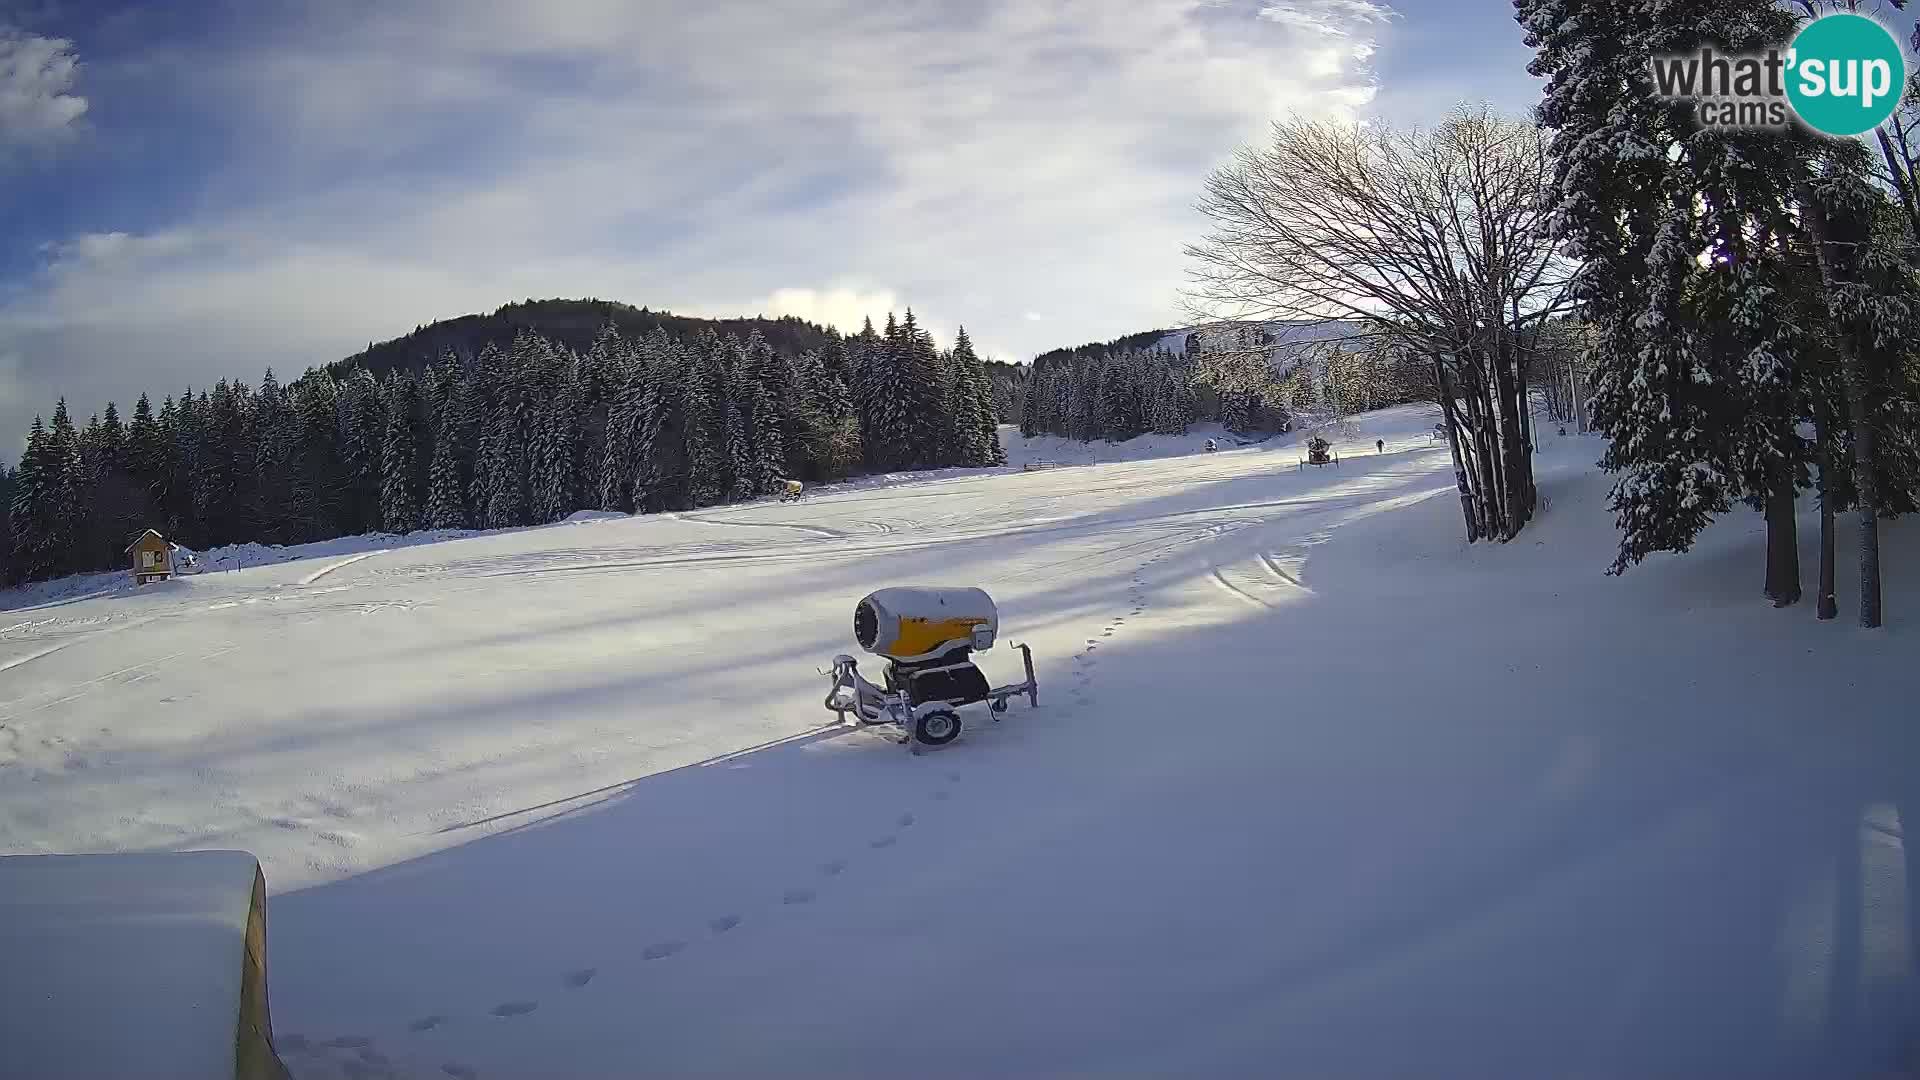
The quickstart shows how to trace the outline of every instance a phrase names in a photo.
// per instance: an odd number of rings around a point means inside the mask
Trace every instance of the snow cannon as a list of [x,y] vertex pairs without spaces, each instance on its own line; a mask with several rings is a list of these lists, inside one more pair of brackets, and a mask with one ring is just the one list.
[[962,725],[958,708],[985,701],[995,722],[999,722],[1011,696],[1026,695],[1032,708],[1037,706],[1037,688],[1029,646],[1018,644],[1025,668],[1025,682],[994,688],[970,657],[995,645],[999,624],[998,609],[990,596],[980,588],[893,587],[872,592],[855,604],[853,633],[860,648],[885,660],[883,684],[872,684],[859,673],[857,660],[845,653],[834,658],[830,674],[834,682],[823,704],[844,723],[850,715],[858,724],[891,724],[900,729],[899,741],[917,752],[923,746],[940,746],[958,737]]
[[911,663],[936,658],[957,645],[983,651],[992,647],[998,628],[998,609],[989,595],[979,588],[926,588],[898,587],[879,590],[866,596],[856,605],[853,622],[855,639],[864,650],[895,661]]

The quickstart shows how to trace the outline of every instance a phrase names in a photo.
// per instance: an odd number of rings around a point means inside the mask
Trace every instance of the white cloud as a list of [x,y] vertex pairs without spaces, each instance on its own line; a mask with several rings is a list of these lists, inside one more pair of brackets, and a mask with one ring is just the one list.
[[860,330],[865,319],[871,319],[879,326],[889,312],[900,312],[904,306],[894,292],[886,290],[864,292],[849,288],[818,289],[804,288],[781,288],[756,305],[750,305],[749,312],[774,316],[788,315],[837,328],[850,335]]
[[87,98],[72,93],[80,66],[71,41],[34,35],[0,26],[0,153],[11,147],[30,147],[49,143],[68,134],[88,108]]
[[[1357,0],[1287,6],[1314,12],[1314,28],[1275,18],[1256,0],[984,0],[978,3],[690,0],[640,6],[617,0],[432,0],[315,16],[337,21],[230,55],[185,58],[179,78],[230,111],[221,118],[252,157],[205,166],[258,201],[201,200],[208,209],[143,235],[108,220],[49,249],[52,266],[0,304],[0,346],[25,356],[21,385],[36,401],[64,393],[85,407],[274,366],[284,375],[429,322],[530,296],[597,296],[693,313],[793,314],[850,328],[908,305],[943,342],[965,323],[982,352],[1009,359],[1173,322],[1183,249],[1202,229],[1192,207],[1207,171],[1287,111],[1352,112],[1375,94],[1364,50],[1385,9]],[[25,424],[19,408],[0,402],[0,438]],[[446,168],[422,167],[426,147],[451,148]]]
[[104,267],[125,268],[191,252],[197,237],[188,230],[177,229],[150,234],[137,235],[121,231],[80,234],[67,241],[42,243],[40,250],[52,257],[50,271],[57,274]]
[[1336,37],[1348,37],[1389,20],[1394,13],[1388,6],[1366,0],[1285,0],[1260,9],[1259,18],[1283,25]]

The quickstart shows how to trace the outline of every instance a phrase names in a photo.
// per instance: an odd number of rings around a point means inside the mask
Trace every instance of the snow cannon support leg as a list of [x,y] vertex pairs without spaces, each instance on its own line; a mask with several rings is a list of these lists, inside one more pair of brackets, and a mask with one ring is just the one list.
[[1030,647],[1023,643],[1015,645],[1022,653],[1025,676],[1024,682],[995,688],[988,691],[988,700],[992,718],[997,722],[1007,708],[1007,702],[1010,697],[1024,695],[1029,698],[1030,708],[1037,707],[1037,681],[1033,667]]
[[1022,642],[1016,646],[1022,651],[1026,682],[1026,692],[1030,701],[1030,708],[1037,708],[1037,682],[1033,666],[1030,647]]

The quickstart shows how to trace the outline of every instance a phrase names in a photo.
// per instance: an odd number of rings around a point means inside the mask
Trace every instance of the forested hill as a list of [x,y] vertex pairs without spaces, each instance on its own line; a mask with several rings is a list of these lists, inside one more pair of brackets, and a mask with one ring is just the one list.
[[381,377],[396,368],[418,373],[450,351],[469,362],[490,344],[505,350],[523,330],[585,354],[599,330],[611,321],[623,337],[638,338],[662,328],[673,338],[687,343],[708,329],[745,339],[757,330],[779,355],[796,357],[809,350],[825,348],[833,332],[795,317],[704,319],[595,299],[530,300],[504,305],[490,314],[467,315],[419,327],[408,335],[374,345],[329,367],[336,379],[362,365]]
[[1157,329],[1127,335],[1104,343],[1098,342],[1067,348],[1057,348],[1038,355],[1033,363],[1038,366],[1073,357],[1085,357],[1151,350],[1165,337],[1175,331],[1168,329]]

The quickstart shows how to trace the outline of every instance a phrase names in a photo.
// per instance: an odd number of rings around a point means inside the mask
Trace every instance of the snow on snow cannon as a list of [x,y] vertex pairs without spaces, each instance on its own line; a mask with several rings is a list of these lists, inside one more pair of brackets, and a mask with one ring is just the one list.
[[998,635],[998,609],[983,589],[897,587],[878,590],[857,602],[853,620],[854,637],[862,649],[886,660],[883,685],[874,685],[859,674],[856,659],[844,653],[834,658],[830,674],[834,682],[823,704],[845,722],[849,714],[862,724],[894,724],[902,730],[900,741],[917,751],[921,745],[941,746],[957,737],[962,727],[958,707],[986,701],[996,723],[1007,708],[1007,698],[1023,694],[1037,707],[1037,689],[1029,646],[1016,644],[1024,659],[1025,682],[994,688],[971,659],[972,652],[991,649]]

